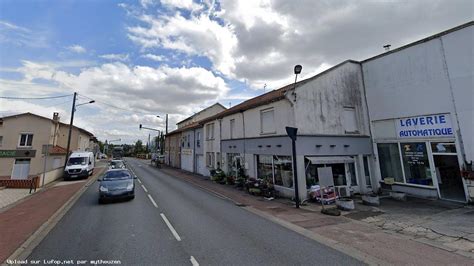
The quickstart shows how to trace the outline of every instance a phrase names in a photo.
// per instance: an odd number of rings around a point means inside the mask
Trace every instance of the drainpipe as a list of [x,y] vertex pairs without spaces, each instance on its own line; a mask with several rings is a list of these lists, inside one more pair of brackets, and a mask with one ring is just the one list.
[[193,173],[196,173],[196,129],[193,129],[193,156],[192,154],[193,158]]
[[244,156],[243,158],[244,170],[248,170],[244,168],[246,167],[245,166],[247,162],[246,161],[246,144],[245,127],[245,118],[244,111],[241,111],[242,116],[243,130],[243,150]]

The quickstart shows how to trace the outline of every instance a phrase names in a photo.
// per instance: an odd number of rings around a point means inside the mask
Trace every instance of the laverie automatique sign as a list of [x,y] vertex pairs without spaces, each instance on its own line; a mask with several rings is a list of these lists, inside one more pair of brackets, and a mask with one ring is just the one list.
[[450,137],[454,137],[454,132],[450,118],[450,114],[438,114],[434,115],[430,115],[420,116],[405,118],[398,119],[397,124],[397,136],[400,138],[419,138]]

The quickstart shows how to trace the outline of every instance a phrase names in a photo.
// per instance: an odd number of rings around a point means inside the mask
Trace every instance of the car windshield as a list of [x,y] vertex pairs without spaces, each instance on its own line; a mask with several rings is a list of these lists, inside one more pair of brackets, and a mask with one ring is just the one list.
[[67,166],[68,165],[85,165],[86,163],[86,157],[76,157],[74,158],[69,158]]
[[131,179],[132,177],[128,171],[109,171],[104,175],[103,180],[118,180],[127,179]]

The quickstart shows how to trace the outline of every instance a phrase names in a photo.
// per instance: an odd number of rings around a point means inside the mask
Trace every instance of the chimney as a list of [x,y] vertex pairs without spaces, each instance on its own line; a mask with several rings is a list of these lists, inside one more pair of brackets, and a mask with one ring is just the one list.
[[60,119],[59,114],[58,112],[54,112],[53,115],[53,121],[56,123],[58,123]]
[[389,44],[387,44],[382,47],[386,50],[384,51],[390,51],[390,49],[391,45]]

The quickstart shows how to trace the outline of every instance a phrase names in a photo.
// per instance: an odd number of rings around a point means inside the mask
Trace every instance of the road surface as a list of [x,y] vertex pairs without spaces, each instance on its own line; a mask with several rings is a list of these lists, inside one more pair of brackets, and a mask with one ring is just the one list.
[[113,203],[102,205],[98,205],[98,182],[93,183],[57,225],[33,251],[28,259],[47,260],[107,260],[120,261],[122,265],[312,265],[357,265],[362,263],[346,255],[303,236],[241,208],[231,202],[204,191],[182,180],[168,175],[140,160],[127,158],[127,163],[138,177],[136,184],[136,198],[131,201]]

